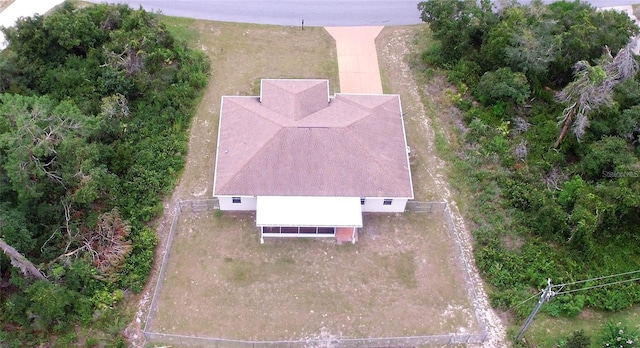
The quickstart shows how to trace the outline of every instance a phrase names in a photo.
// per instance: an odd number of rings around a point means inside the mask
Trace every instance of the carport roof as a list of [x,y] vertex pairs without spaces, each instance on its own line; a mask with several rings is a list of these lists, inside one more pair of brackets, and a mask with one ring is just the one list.
[[256,223],[257,226],[276,226],[283,227],[287,226],[304,227],[308,226],[317,227],[362,227],[362,217],[360,197],[319,197],[277,196],[257,196]]

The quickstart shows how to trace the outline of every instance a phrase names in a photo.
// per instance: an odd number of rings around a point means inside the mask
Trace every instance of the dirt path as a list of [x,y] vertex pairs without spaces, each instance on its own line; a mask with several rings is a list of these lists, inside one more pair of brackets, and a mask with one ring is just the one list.
[[378,54],[386,88],[392,92],[401,94],[403,109],[406,113],[407,133],[409,143],[412,148],[412,155],[416,157],[414,164],[426,168],[427,177],[415,178],[414,183],[417,200],[430,199],[447,201],[450,205],[456,226],[459,232],[458,241],[472,282],[474,286],[477,300],[474,304],[478,315],[487,325],[488,341],[480,346],[490,348],[508,346],[506,338],[506,329],[498,316],[491,307],[473,258],[473,239],[459,211],[445,174],[445,163],[437,156],[435,144],[435,135],[430,114],[434,115],[438,118],[449,119],[456,117],[456,109],[449,107],[445,93],[447,84],[442,79],[433,78],[424,85],[419,87],[409,64],[408,56],[415,49],[414,38],[422,26],[413,26],[409,27],[386,27],[377,39]]

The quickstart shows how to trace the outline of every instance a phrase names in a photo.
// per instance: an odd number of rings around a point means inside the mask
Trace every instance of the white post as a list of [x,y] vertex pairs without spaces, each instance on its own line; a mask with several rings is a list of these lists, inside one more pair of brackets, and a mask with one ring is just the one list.
[[263,244],[264,244],[263,232],[263,228],[265,227],[261,226],[260,229],[261,232],[260,237],[260,243]]
[[353,227],[352,236],[352,244],[356,244],[355,243],[356,227]]

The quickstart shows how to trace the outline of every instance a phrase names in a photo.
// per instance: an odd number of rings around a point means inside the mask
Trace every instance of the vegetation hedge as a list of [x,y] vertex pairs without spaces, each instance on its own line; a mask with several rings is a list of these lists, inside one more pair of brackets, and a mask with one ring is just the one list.
[[103,333],[84,338],[88,343],[123,346],[121,313],[115,308],[127,292],[141,292],[150,271],[157,236],[146,224],[162,212],[161,199],[172,190],[184,166],[190,121],[209,77],[210,63],[202,53],[175,39],[161,22],[159,15],[121,5],[94,5],[78,8],[67,2],[51,14],[20,19],[16,27],[3,29],[10,44],[0,55],[0,238],[40,269],[47,278],[36,281],[22,274],[4,254],[0,254],[0,341],[9,346],[35,346],[58,337],[62,345],[78,341],[74,327],[96,327]]
[[[454,177],[460,188],[472,195],[472,203],[467,205],[473,222],[476,262],[486,281],[491,285],[491,304],[504,310],[514,309],[521,318],[529,314],[532,305],[516,307],[522,301],[539,292],[551,277],[553,284],[563,284],[640,270],[640,96],[640,77],[636,74],[638,62],[629,52],[628,41],[640,31],[625,13],[597,10],[587,3],[561,1],[546,5],[537,0],[527,5],[501,3],[500,9],[488,0],[431,0],[418,4],[423,20],[429,24],[436,43],[420,55],[425,64],[443,68],[459,92],[453,99],[464,113],[464,124],[459,130],[465,138],[454,159]],[[552,315],[576,316],[585,307],[614,311],[640,303],[640,272],[628,275],[568,285],[543,310]],[[620,284],[599,287],[616,281]]]

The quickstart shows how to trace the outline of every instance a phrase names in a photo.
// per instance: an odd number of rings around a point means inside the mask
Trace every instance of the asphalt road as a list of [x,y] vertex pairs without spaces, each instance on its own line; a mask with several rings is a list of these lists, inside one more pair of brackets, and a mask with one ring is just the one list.
[[[299,26],[304,18],[304,26],[353,26],[404,25],[421,23],[420,14],[417,8],[418,0],[330,0],[326,1],[318,0],[142,0],[109,0],[109,2],[119,2],[128,4],[135,8],[141,6],[148,10],[159,10],[168,15],[222,21]],[[638,0],[591,0],[590,3],[596,7],[628,5]],[[105,0],[88,0],[97,3]],[[523,3],[527,3],[531,0],[519,0]],[[544,0],[545,4],[554,0]]]
[[[110,0],[129,4],[136,9],[139,5],[148,10],[159,10],[168,15],[224,21],[300,26],[303,19],[305,26],[358,26],[403,25],[420,23],[419,13],[416,0],[331,0],[327,1],[315,0],[167,0]],[[89,0],[94,3],[104,1]]]

